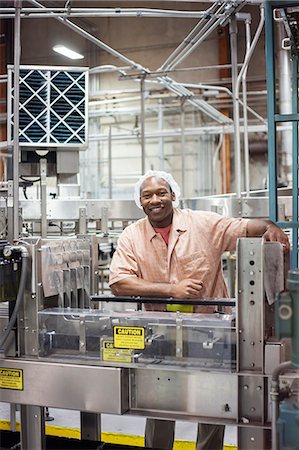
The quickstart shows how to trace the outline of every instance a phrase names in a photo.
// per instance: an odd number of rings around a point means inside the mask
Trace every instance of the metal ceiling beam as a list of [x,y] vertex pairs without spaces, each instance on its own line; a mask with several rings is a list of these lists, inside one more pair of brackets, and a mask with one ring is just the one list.
[[[42,8],[25,8],[22,8],[21,17],[24,18],[35,18],[60,16],[65,18],[78,17],[136,17],[140,18],[145,17],[157,17],[184,18],[199,19],[208,15],[207,11],[189,11],[171,10],[140,8],[68,8],[70,7],[62,8],[50,8],[46,7]],[[4,13],[9,17],[14,17],[14,8],[0,8],[0,13]]]

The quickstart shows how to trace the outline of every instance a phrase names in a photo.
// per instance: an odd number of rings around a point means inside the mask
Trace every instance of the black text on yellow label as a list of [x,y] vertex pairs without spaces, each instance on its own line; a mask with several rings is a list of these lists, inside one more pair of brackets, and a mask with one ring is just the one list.
[[4,368],[0,368],[0,388],[5,389],[19,390],[23,390],[23,370],[18,369]]
[[112,341],[103,341],[102,344],[102,360],[108,362],[117,362],[130,363],[132,360],[132,350],[130,349],[116,349],[114,346]]
[[145,331],[143,327],[118,326],[114,326],[114,348],[137,349],[145,349]]

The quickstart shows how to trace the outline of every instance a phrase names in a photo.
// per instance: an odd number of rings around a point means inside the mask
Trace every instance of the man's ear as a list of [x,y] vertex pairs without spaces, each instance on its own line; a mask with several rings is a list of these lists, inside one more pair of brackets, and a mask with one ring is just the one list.
[[176,196],[174,192],[172,191],[171,193],[172,201],[175,201],[176,200]]

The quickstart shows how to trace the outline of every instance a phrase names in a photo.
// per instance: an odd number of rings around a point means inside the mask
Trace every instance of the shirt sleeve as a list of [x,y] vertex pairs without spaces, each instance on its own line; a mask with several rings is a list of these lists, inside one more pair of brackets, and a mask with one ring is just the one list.
[[139,275],[137,260],[131,238],[130,237],[130,233],[127,228],[120,236],[118,241],[117,248],[113,256],[110,266],[109,282],[109,286],[119,281],[128,277],[138,277]]
[[210,213],[210,225],[208,228],[211,235],[211,242],[213,242],[216,248],[222,253],[226,251],[236,251],[237,240],[242,237],[246,237],[247,233],[247,225],[250,219],[236,218],[228,218],[215,213]]

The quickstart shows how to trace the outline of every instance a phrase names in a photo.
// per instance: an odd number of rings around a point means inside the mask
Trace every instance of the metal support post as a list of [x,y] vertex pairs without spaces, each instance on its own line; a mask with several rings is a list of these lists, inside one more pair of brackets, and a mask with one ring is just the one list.
[[44,408],[37,406],[21,405],[20,409],[21,427],[21,446],[22,450],[43,450],[46,448],[45,437],[45,419]]
[[[250,424],[259,424],[259,428],[242,426],[238,427],[238,448],[254,449],[259,448],[263,449],[270,448],[270,430],[263,428],[267,420],[268,414],[268,405],[267,401],[268,391],[268,381],[265,375],[265,340],[268,333],[268,319],[271,314],[264,298],[264,281],[266,276],[265,267],[274,266],[272,259],[277,263],[277,268],[283,268],[283,255],[280,245],[276,243],[264,243],[262,238],[239,239],[237,254],[237,277],[238,281],[237,292],[237,361],[238,385],[238,418],[241,423]],[[273,273],[274,279],[280,279],[281,272]]]
[[40,174],[41,196],[41,237],[46,239],[47,235],[47,194],[46,190],[47,184],[47,160],[41,157],[40,162]]
[[101,415],[96,413],[82,412],[80,413],[81,431],[81,439],[99,441],[101,440]]
[[235,174],[235,191],[238,198],[241,196],[241,168],[240,151],[237,151],[239,147],[239,137],[240,131],[239,120],[240,122],[239,113],[239,106],[236,89],[237,79],[238,75],[237,56],[237,21],[235,16],[232,16],[230,23],[230,32],[231,54],[231,61],[232,67],[231,71],[232,77],[233,107],[234,124],[235,128],[234,136],[235,158],[235,164],[234,168]]
[[276,108],[275,69],[274,38],[273,15],[273,10],[272,6],[269,2],[265,2],[265,22],[266,44],[266,61],[267,83],[267,94],[268,128],[268,178],[269,200],[269,216],[272,221],[276,222],[278,218],[277,181],[277,167],[276,144],[276,132],[275,113]]
[[141,142],[141,171],[143,175],[145,172],[145,161],[146,157],[145,152],[145,88],[144,90],[145,82],[145,78],[141,76],[140,85],[141,100],[140,121]]
[[21,19],[20,17],[22,5],[22,0],[15,0],[15,8],[14,31],[14,95],[13,106],[14,110],[13,145],[13,239],[18,241],[19,235],[19,85],[20,63],[21,46],[20,37],[20,29]]
[[14,227],[13,223],[14,211],[14,191],[13,186],[14,184],[12,180],[8,180],[7,197],[7,234],[8,240],[9,242],[13,242],[14,236]]
[[87,218],[86,207],[80,207],[79,210],[79,234],[86,234],[87,228]]
[[108,139],[108,195],[109,199],[112,199],[112,128],[113,127],[109,126]]
[[181,179],[182,193],[182,197],[186,196],[185,175],[185,169],[186,171],[185,162],[185,115],[184,102],[184,98],[181,102],[181,110],[180,114],[181,128]]
[[[160,166],[160,170],[164,171],[164,137],[161,135],[159,138],[159,152]],[[162,132],[164,123],[164,114],[162,101],[160,98],[159,102],[158,113],[158,128],[159,132]]]
[[[298,172],[299,168],[298,151],[299,142],[298,137],[298,121],[294,121],[292,125],[292,182],[292,219],[294,223],[297,222],[298,224]],[[298,87],[298,72],[299,68],[298,61],[298,55],[293,55],[292,68],[292,114],[299,114]],[[291,266],[293,269],[299,266],[298,232],[298,226],[292,229],[292,243]]]

